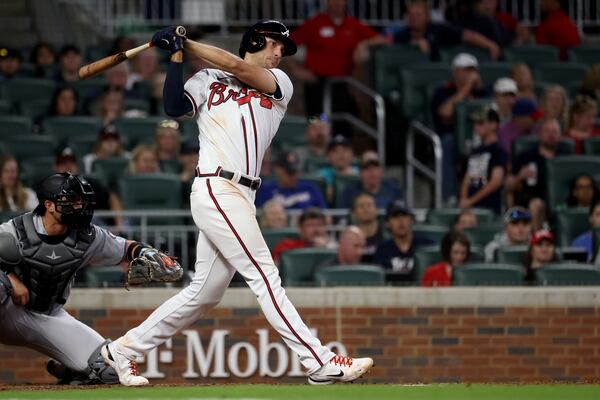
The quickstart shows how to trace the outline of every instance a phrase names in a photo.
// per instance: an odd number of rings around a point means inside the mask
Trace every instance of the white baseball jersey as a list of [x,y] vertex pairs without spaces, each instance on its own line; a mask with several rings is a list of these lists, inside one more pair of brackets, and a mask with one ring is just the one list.
[[[199,128],[199,142],[200,148],[198,165],[200,173],[205,174],[214,173],[219,166],[226,170],[243,173],[255,177],[260,176],[260,166],[266,150],[271,142],[287,109],[287,105],[293,94],[293,86],[288,76],[279,69],[270,69],[278,84],[280,91],[278,98],[258,92],[229,73],[216,69],[206,69],[199,71],[185,83],[185,93],[193,104],[195,117]],[[242,190],[253,204],[254,192],[248,189]]]

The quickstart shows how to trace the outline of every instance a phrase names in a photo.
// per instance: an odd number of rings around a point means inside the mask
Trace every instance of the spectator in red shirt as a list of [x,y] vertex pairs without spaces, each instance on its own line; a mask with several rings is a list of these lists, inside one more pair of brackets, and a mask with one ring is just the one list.
[[597,102],[591,97],[583,95],[578,95],[570,107],[568,125],[566,135],[575,141],[576,149],[576,153],[579,154],[582,152],[582,141],[593,136],[600,136],[600,129],[595,127],[595,118],[598,110],[597,107]]
[[541,0],[540,5],[542,13],[544,17],[541,22],[536,31],[536,43],[544,45],[550,45],[556,47],[560,50],[560,56],[562,60],[566,59],[567,49],[578,46],[581,40],[577,27],[571,18],[563,10],[558,0]]
[[466,262],[470,254],[470,243],[467,237],[463,232],[455,231],[451,231],[446,234],[442,240],[441,249],[443,261],[432,265],[427,268],[421,280],[421,286],[426,287],[446,287],[451,286],[452,280],[452,270]]
[[[288,64],[294,77],[305,82],[305,110],[307,115],[318,115],[322,112],[323,92],[327,78],[348,76],[352,75],[356,63],[364,61],[364,55],[370,46],[387,43],[386,39],[357,19],[346,14],[346,0],[328,0],[324,10],[306,21],[291,34],[291,38],[299,46],[306,45],[306,59],[303,67],[298,66],[292,59]],[[333,91],[333,111],[345,111],[357,115],[357,109],[356,104],[345,87],[340,85],[340,88]]]
[[329,240],[326,230],[326,221],[324,215],[319,208],[312,207],[304,210],[299,219],[298,231],[299,235],[299,239],[284,239],[276,245],[272,252],[274,261],[277,263],[282,252],[289,250],[310,247],[323,247],[327,245]]

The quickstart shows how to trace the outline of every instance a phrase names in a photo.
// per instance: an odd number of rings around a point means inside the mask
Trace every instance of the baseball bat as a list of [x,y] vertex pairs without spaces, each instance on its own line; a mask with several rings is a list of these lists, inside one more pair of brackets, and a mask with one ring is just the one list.
[[[120,52],[103,58],[83,66],[79,68],[78,73],[79,79],[81,80],[89,78],[101,73],[119,64],[124,61],[134,57],[143,51],[153,46],[151,42],[148,42],[144,44],[128,50],[124,52]],[[175,29],[175,34],[181,37],[186,36],[186,29],[182,26],[177,26]]]

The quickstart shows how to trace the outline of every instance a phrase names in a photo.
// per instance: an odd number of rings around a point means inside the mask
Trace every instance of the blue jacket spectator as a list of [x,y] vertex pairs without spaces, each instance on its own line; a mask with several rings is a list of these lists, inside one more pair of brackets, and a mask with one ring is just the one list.
[[590,208],[589,215],[589,221],[592,228],[575,238],[571,244],[571,247],[578,247],[585,248],[588,256],[588,262],[592,261],[594,257],[593,248],[593,230],[600,229],[600,201],[598,198]]

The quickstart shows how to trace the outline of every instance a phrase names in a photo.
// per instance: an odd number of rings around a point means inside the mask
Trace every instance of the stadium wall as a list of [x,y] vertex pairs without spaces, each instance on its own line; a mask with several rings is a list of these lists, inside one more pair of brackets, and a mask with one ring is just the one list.
[[[372,382],[400,383],[461,382],[546,382],[550,381],[599,382],[600,373],[600,288],[458,288],[436,289],[410,288],[291,288],[286,291],[310,327],[318,332],[320,338],[338,351],[357,356],[372,356],[377,364],[366,380]],[[265,320],[252,293],[246,288],[228,290],[221,304],[147,357],[138,369],[155,383],[220,383],[239,382],[306,383],[299,364]],[[75,316],[107,337],[115,338],[142,321],[153,309],[175,293],[177,289],[140,289],[127,292],[121,289],[74,289],[66,307]],[[0,383],[45,383],[54,381],[44,368],[47,358],[30,350],[0,345]]]

